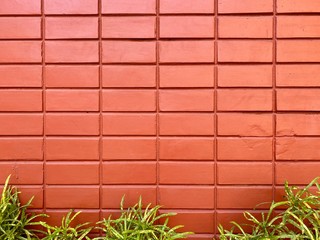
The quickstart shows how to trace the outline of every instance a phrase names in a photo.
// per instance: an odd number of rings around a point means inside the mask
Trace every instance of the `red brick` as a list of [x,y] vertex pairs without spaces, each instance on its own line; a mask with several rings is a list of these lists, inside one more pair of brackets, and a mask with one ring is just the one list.
[[16,186],[18,187],[18,191],[22,192],[21,193],[19,196],[22,205],[27,204],[28,200],[29,201],[33,196],[34,198],[30,207],[28,207],[32,209],[36,208],[38,209],[43,208],[43,187],[41,186],[34,186],[30,187],[26,186]]
[[46,135],[99,135],[99,114],[46,114]]
[[160,114],[160,135],[214,135],[214,118],[213,114],[177,114]]
[[1,111],[15,112],[20,111],[42,111],[42,95],[41,90],[0,90],[0,107]]
[[17,1],[7,0],[1,0],[0,5],[0,14],[6,15],[9,14],[30,15],[33,14],[41,14],[41,0],[21,0]]
[[1,168],[0,176],[0,180],[1,182],[5,182],[6,178],[10,175],[11,175],[10,180],[10,184],[42,184],[43,182],[43,164],[39,162],[40,163],[30,162],[14,162],[12,163],[0,163],[0,170]]
[[154,186],[123,186],[125,187],[119,186],[105,186],[103,187],[102,198],[103,199],[102,206],[104,208],[109,208],[107,209],[114,208],[119,209],[120,205],[120,202],[123,196],[125,196],[124,207],[127,207],[135,205],[139,200],[140,195],[141,196],[143,201],[142,200],[144,208],[145,207],[150,203],[154,206],[156,203],[156,187]]
[[320,153],[318,149],[320,149],[320,138],[278,138],[276,144],[276,154],[277,160],[319,160],[320,156]]
[[77,163],[47,163],[45,177],[46,175],[46,184],[99,184],[99,163],[94,163],[81,162]]
[[156,163],[149,163],[129,162],[131,163],[125,162],[107,162],[103,164],[103,183],[106,184],[156,184]]
[[[194,240],[211,240],[215,237],[214,236],[213,234],[193,234],[188,237],[187,238],[187,239]],[[212,224],[211,227],[213,226]]]
[[310,183],[313,179],[319,176],[319,173],[320,167],[318,163],[308,163],[294,162],[290,163],[284,162],[286,163],[276,163],[276,184],[280,184],[282,185],[287,181],[291,184],[306,184]]
[[127,160],[131,159],[138,160],[152,160],[156,158],[156,143],[155,138],[131,138],[125,137],[127,138],[103,138],[103,159],[108,160]]
[[214,87],[214,67],[211,65],[184,65],[178,66],[174,66],[160,66],[160,87],[165,88],[176,87],[180,88],[197,87]]
[[118,16],[114,17],[102,17],[102,38],[136,38],[140,39],[145,38],[155,38],[156,21],[156,17],[136,17],[138,16],[130,17],[123,17]]
[[128,0],[102,0],[102,13],[107,14],[149,14],[156,13],[156,0],[134,0],[136,1]]
[[[218,140],[218,159],[221,160],[253,160],[251,161],[258,160],[272,160],[273,150],[272,142],[272,138],[222,138]],[[229,150],[232,149],[232,151]]]
[[156,46],[155,42],[149,41],[151,42],[141,41],[138,42],[134,41],[102,41],[102,61],[105,63],[127,63],[131,62],[144,63],[152,63],[156,62]]
[[109,87],[114,88],[123,87],[127,88],[128,87],[156,87],[156,66],[102,66],[102,83],[103,87]]
[[45,194],[46,194],[45,200],[45,204],[47,208],[79,208],[83,209],[90,208],[99,208],[99,187],[94,186],[88,187],[81,186],[81,187],[76,186],[68,187],[67,186],[59,187],[47,186]]
[[49,111],[99,111],[99,92],[96,90],[46,90],[46,110]]
[[260,1],[252,0],[218,0],[218,9],[219,13],[268,13],[273,12],[273,0],[258,0]]
[[316,111],[320,110],[320,97],[319,99],[320,90],[318,89],[278,89],[277,92],[277,110],[296,111]]
[[96,0],[71,0],[66,2],[65,0],[51,0],[49,1],[45,1],[44,8],[45,15],[46,14],[96,14],[98,13],[98,1]]
[[280,62],[319,62],[320,60],[320,40],[278,40],[277,43],[277,61]]
[[169,62],[173,62],[190,63],[195,62],[199,63],[200,62],[207,63],[214,62],[214,41],[203,40],[205,41],[161,41],[160,44],[160,51],[159,49],[160,61],[162,63]]
[[160,13],[209,13],[213,14],[214,12],[214,0],[199,0],[195,1],[191,0],[161,0],[160,7]]
[[156,135],[156,114],[103,114],[103,134],[106,135]]
[[163,38],[214,38],[214,16],[164,16],[160,18],[160,37]]
[[88,38],[98,38],[98,18],[94,17],[45,17],[45,35],[46,39],[67,39]]
[[207,138],[160,138],[160,159],[165,160],[212,160],[214,156],[214,143],[213,139]]
[[160,204],[166,208],[198,209],[214,209],[214,189],[211,187],[204,187],[196,186],[198,187],[184,186],[179,187],[175,186],[159,186]]
[[0,114],[0,135],[42,135],[43,133],[43,116],[39,114]]
[[284,136],[305,135],[320,135],[320,116],[317,114],[309,114],[303,115],[305,114],[278,114],[277,117],[277,136]]
[[103,90],[103,111],[156,111],[156,98],[155,91],[151,90]]
[[41,160],[43,159],[43,155],[42,150],[43,140],[40,138],[1,138],[0,141],[0,160]]
[[214,184],[214,163],[187,162],[189,163],[183,162],[161,162],[159,172],[159,180],[160,184]]
[[0,83],[0,87],[41,87],[42,85],[42,66],[38,66],[8,65],[2,65],[4,66],[0,66],[0,76],[1,74]]
[[28,39],[32,39],[41,38],[41,18],[39,17],[1,17],[0,22],[0,39],[17,39],[21,38]]
[[83,87],[88,88],[95,87],[99,87],[99,66],[84,66],[86,65],[78,66],[66,66],[50,65],[45,67],[45,79],[46,87],[51,88],[70,88],[70,87],[74,88]]
[[296,13],[304,13],[302,12],[311,13],[315,13],[320,12],[320,2],[317,0],[306,0],[302,1],[298,0],[278,0],[277,3],[277,12],[282,13],[291,13],[289,12]]
[[210,90],[161,90],[160,93],[159,102],[161,111],[214,111],[214,92]]
[[219,37],[222,38],[272,38],[273,34],[273,18],[270,16],[249,17],[219,17]]
[[218,110],[229,111],[272,111],[272,90],[257,89],[253,90],[246,90],[240,89],[242,90],[218,90]]
[[271,114],[235,114],[229,113],[231,114],[218,114],[218,135],[225,136],[229,135],[232,136],[272,136],[273,132],[273,119]]
[[235,40],[225,40],[218,42],[218,61],[221,62],[272,62],[272,58],[273,46],[272,41],[264,40],[254,40],[256,41],[250,40],[243,41]]
[[98,42],[94,41],[47,41],[45,44],[45,61],[49,63],[81,63],[90,62],[94,63],[99,61],[99,49]]
[[259,209],[264,208],[268,208],[268,204],[257,205],[264,202],[272,202],[272,187],[259,187],[255,186],[253,187],[219,187],[217,191],[217,207],[220,209],[228,208],[231,209],[252,209],[254,208]]
[[218,184],[230,184],[234,185],[243,184],[272,184],[273,179],[272,170],[273,172],[273,167],[271,163],[257,163],[259,162],[251,163],[222,163],[218,163],[218,173],[217,171],[218,179]]
[[46,138],[46,147],[45,151],[47,160],[99,160],[99,138]]
[[42,58],[41,55],[41,42],[39,41],[1,41],[0,44],[0,63],[41,63]]

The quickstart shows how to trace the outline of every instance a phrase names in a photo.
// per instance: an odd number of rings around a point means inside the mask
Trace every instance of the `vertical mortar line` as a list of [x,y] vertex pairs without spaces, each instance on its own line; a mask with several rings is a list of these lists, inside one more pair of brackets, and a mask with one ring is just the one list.
[[160,9],[160,0],[156,0],[156,27],[155,31],[156,35],[156,204],[159,205],[160,203],[159,185],[160,179],[160,168],[159,164],[160,158],[159,154],[160,144],[159,133],[160,129],[159,112],[159,88],[160,84],[159,65],[159,43],[160,19],[159,15]]

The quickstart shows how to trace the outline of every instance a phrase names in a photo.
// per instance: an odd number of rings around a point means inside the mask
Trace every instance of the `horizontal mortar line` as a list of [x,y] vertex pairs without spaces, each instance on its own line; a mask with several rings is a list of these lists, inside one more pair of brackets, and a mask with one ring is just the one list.
[[223,13],[218,11],[217,16],[218,20],[220,16],[235,16],[239,17],[241,16],[245,17],[258,16],[268,16],[273,17],[273,11],[268,12],[254,13]]
[[[5,38],[1,37],[0,39],[0,43],[3,42],[8,42],[21,41],[25,42],[34,41],[39,41],[40,44],[41,41],[41,37],[34,37],[22,38],[24,37],[18,38],[12,38],[8,37],[10,38]],[[0,15],[0,19],[1,21],[1,17]]]
[[320,85],[318,86],[277,86],[277,88],[282,90],[283,89],[289,90],[292,89],[296,89],[294,90],[301,89],[305,89],[303,90],[311,89],[309,90],[314,89],[320,89]]
[[17,87],[18,86],[10,87],[4,87],[0,86],[0,91],[5,90],[20,90],[24,91],[22,90],[29,91],[34,90],[43,91],[43,88],[41,87],[23,87],[25,86]]
[[245,41],[268,41],[272,42],[272,37],[264,37],[266,38],[262,37],[218,37],[217,42],[219,45],[219,42],[228,41],[240,41],[238,42]]
[[[320,36],[315,36],[307,37],[309,36],[305,36],[303,37],[279,37],[278,36],[277,41],[288,40],[299,40],[303,41],[314,40],[320,40]],[[320,20],[320,15],[319,18]]]

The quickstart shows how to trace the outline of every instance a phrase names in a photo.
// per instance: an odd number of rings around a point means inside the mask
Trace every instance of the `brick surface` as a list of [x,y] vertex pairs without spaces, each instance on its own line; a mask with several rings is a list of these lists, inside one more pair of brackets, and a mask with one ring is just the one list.
[[3,65],[5,66],[0,66],[0,76],[1,74],[0,83],[0,87],[41,87],[42,85],[42,67],[40,66],[34,65],[30,66],[16,65]]
[[307,0],[303,2],[302,2],[298,0],[278,0],[277,5],[277,12],[282,13],[315,13],[320,12],[320,2],[316,0]]
[[98,1],[96,0],[72,0],[67,2],[63,0],[52,0],[48,1],[45,1],[44,8],[44,12],[47,14],[97,14],[98,12]]
[[103,0],[101,1],[102,7],[102,13],[109,14],[148,14],[155,13],[156,11],[156,0],[137,0],[133,1],[129,0]]
[[273,12],[273,1],[271,0],[263,0],[259,1],[251,0],[218,0],[218,9],[219,13],[268,13]]
[[1,41],[0,44],[0,63],[41,63],[41,42],[39,41]]
[[10,112],[16,112],[23,111],[27,112],[36,111],[42,111],[42,94],[40,90],[0,90],[0,96],[1,94],[0,103],[0,107],[1,111]]
[[32,39],[36,39],[41,38],[41,18],[37,17],[1,17],[0,22],[0,39]]
[[13,14],[22,15],[41,14],[41,0],[22,0],[16,1],[6,0],[2,0],[0,4],[0,14],[2,15]]
[[41,135],[43,134],[43,116],[40,114],[0,114],[0,134],[3,135]]
[[160,13],[208,13],[206,14],[211,13],[211,15],[214,11],[214,1],[212,0],[199,0],[195,1],[191,0],[162,0],[160,4]]

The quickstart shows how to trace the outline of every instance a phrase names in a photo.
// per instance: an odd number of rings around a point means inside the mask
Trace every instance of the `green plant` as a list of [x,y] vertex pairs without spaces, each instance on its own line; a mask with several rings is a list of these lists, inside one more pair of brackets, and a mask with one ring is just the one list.
[[[248,220],[250,224],[245,224],[251,226],[251,231],[248,233],[243,230],[244,224],[239,224],[235,222],[232,222],[233,226],[230,230],[225,230],[220,224],[219,231],[221,240],[249,240],[260,239],[258,240],[268,239],[272,240],[281,239],[301,239],[320,240],[320,186],[318,182],[319,178],[316,178],[305,187],[300,189],[294,186],[289,186],[287,181],[285,184],[285,200],[278,202],[272,202],[267,213],[261,213],[261,219],[259,220],[250,213],[248,212],[244,212],[244,217]],[[315,195],[311,190],[311,187],[315,187],[317,191]],[[236,228],[241,233],[235,233]],[[278,214],[275,210],[279,210]]]
[[39,225],[40,223],[35,221],[36,217],[44,216],[43,214],[35,215],[36,214],[27,213],[27,209],[31,204],[33,197],[24,205],[20,205],[19,196],[20,192],[18,192],[16,188],[9,185],[10,175],[6,180],[1,196],[0,205],[0,240],[20,240],[39,239],[36,235],[37,231],[32,229],[35,225]]
[[[105,240],[114,240],[118,239],[133,240],[169,240],[185,238],[188,235],[193,233],[190,232],[178,233],[175,231],[183,226],[176,226],[171,229],[168,225],[169,217],[175,215],[175,213],[167,213],[158,215],[158,213],[160,206],[156,206],[151,208],[151,203],[143,210],[142,199],[140,196],[138,203],[131,207],[125,210],[123,206],[124,202],[124,197],[123,197],[120,204],[121,210],[121,216],[117,219],[112,219],[110,215],[109,218],[102,221],[99,223],[103,225],[100,229],[105,233],[105,237],[98,237],[94,239],[96,240],[100,239]],[[158,222],[162,220],[164,220],[163,225]]]

